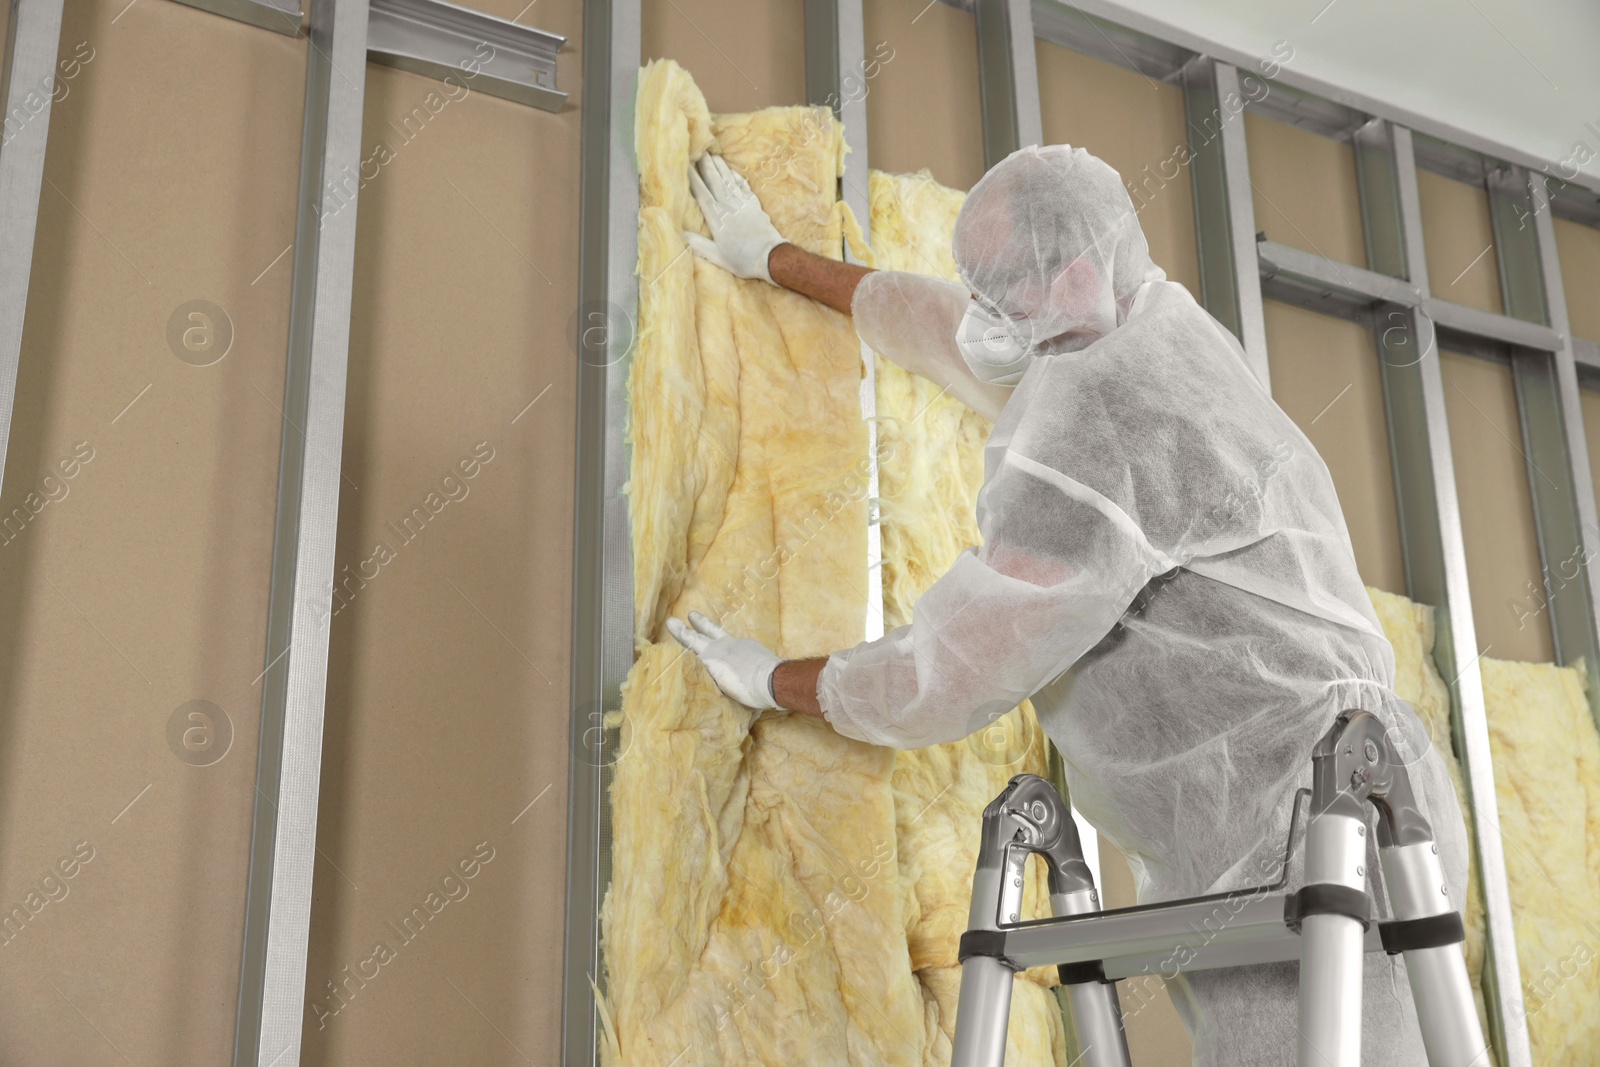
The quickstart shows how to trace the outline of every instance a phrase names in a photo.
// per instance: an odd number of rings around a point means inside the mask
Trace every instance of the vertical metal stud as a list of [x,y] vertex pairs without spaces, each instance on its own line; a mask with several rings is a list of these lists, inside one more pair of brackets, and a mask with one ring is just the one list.
[[1020,147],[1043,144],[1042,126],[1031,3],[1027,0],[978,0],[976,8],[980,85],[986,167],[991,167]]
[[1244,100],[1240,93],[1237,68],[1203,56],[1185,67],[1182,76],[1188,134],[1202,305],[1237,337],[1255,374],[1264,386],[1270,387],[1252,197],[1244,123]]
[[[1566,458],[1573,490],[1573,518],[1577,526],[1577,543],[1585,593],[1583,604],[1590,635],[1600,634],[1600,604],[1596,600],[1596,590],[1600,590],[1600,524],[1581,402],[1577,362],[1577,343],[1572,335],[1551,211],[1551,193],[1544,175],[1528,172],[1530,218],[1544,289],[1546,320],[1562,340],[1562,347],[1552,355],[1552,369],[1558,401],[1559,421],[1564,430]],[[1589,660],[1591,710],[1600,724],[1600,673],[1593,666],[1600,663],[1600,651]],[[1566,564],[1558,560],[1558,567],[1565,571]],[[1562,662],[1570,662],[1565,651]]]
[[63,8],[63,0],[12,0],[3,55],[3,79],[0,83],[0,475],[4,470],[12,415],[45,160]]
[[[1476,842],[1488,937],[1483,985],[1492,1037],[1504,1067],[1532,1067],[1508,888],[1464,548],[1439,353],[1432,325],[1415,307],[1379,305],[1375,320],[1408,592],[1413,600],[1437,606],[1434,658],[1452,693],[1453,735],[1473,809],[1466,813]],[[1411,131],[1383,122],[1363,129],[1356,143],[1369,257],[1375,269],[1401,272],[1426,298],[1428,283]]]
[[[861,0],[805,0],[806,81],[808,103],[829,107],[842,123],[849,150],[839,185],[842,199],[860,225],[864,239],[871,241],[868,134],[866,101],[868,65]],[[863,376],[859,400],[868,435],[867,607],[864,634],[869,641],[884,634],[881,527],[879,523],[879,485],[875,355],[862,343]],[[843,253],[848,262],[857,262],[847,247]]]
[[[1542,582],[1509,608],[1527,625],[1549,625],[1559,663],[1600,663],[1600,626],[1596,619],[1591,568],[1600,552],[1600,530],[1595,527],[1592,484],[1564,295],[1560,288],[1559,260],[1555,253],[1544,178],[1517,166],[1492,173],[1487,184],[1503,299],[1507,314],[1554,328],[1562,342],[1555,352],[1521,350],[1513,352],[1512,363],[1527,470],[1542,561]],[[1589,694],[1592,711],[1599,706],[1600,680],[1590,671]],[[1585,494],[1590,508],[1587,529],[1581,513]]]
[[366,64],[367,0],[320,0],[313,7],[310,25],[285,390],[258,763],[234,1059],[235,1067],[296,1064],[301,1042],[319,790],[356,237],[357,193]]
[[563,1067],[589,1067],[598,1061],[599,1020],[594,988],[604,989],[599,940],[599,909],[610,879],[610,770],[621,749],[618,730],[604,726],[604,712],[620,708],[620,689],[633,660],[633,594],[630,534],[624,490],[631,456],[624,434],[627,412],[626,385],[636,331],[638,180],[633,146],[635,97],[642,45],[641,0],[591,0],[585,4],[580,226],[579,306],[571,338],[578,362],[571,715],[569,727],[568,811],[562,1033]]

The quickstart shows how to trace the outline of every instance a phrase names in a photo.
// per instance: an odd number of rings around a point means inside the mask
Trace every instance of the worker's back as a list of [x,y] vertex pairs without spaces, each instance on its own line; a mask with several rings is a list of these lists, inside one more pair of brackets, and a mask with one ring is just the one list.
[[[1015,426],[997,425],[996,439],[1117,505],[1155,552],[1178,564],[1143,587],[1115,627],[1065,674],[1035,694],[1041,723],[1063,753],[1073,803],[1128,855],[1144,902],[1264,885],[1279,878],[1296,787],[1310,784],[1311,748],[1341,710],[1364,707],[1383,718],[1410,759],[1445,855],[1454,901],[1464,902],[1465,838],[1454,794],[1415,714],[1393,694],[1394,659],[1360,579],[1330,476],[1313,447],[1250,374],[1233,339],[1176,284],[1156,283],[1118,330],[1082,353],[1054,357],[1018,389],[1031,389]],[[1294,1059],[1295,968],[1292,964],[1239,972],[1186,974],[1172,992],[1196,1033],[1197,1062],[1278,1063]],[[1408,999],[1369,997],[1367,1026],[1391,1041],[1392,1052],[1371,1041],[1368,1063],[1422,1062]],[[1372,957],[1369,988],[1389,989],[1386,958]],[[1214,1020],[1227,1020],[1227,1035],[1209,1029]]]

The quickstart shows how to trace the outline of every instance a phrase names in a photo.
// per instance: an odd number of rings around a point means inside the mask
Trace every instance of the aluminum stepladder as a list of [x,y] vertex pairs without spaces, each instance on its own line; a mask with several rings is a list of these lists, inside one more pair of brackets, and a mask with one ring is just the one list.
[[[1366,711],[1343,712],[1313,751],[1313,784],[1305,840],[1304,889],[1286,892],[1288,860],[1277,884],[1199,898],[1103,912],[1067,805],[1049,781],[1019,774],[985,810],[967,934],[961,940],[962,979],[951,1067],[1003,1067],[1013,973],[1032,966],[1058,964],[1079,1042],[1081,1067],[1130,1067],[1115,979],[1124,977],[1300,960],[1298,1064],[1360,1067],[1363,960],[1368,951],[1403,955],[1430,1067],[1475,1067],[1489,1062],[1462,953],[1463,924],[1449,897],[1431,827],[1417,805],[1409,777],[1380,720]],[[1393,921],[1369,923],[1365,804],[1378,809],[1378,845]],[[1053,918],[1019,923],[1026,858],[1037,852],[1046,865]]]

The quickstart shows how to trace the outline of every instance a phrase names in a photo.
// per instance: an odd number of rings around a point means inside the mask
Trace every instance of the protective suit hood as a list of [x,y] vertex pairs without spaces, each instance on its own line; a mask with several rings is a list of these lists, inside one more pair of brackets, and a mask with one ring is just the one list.
[[984,381],[1008,384],[1018,381],[1034,357],[1084,349],[1125,322],[1137,294],[1146,283],[1165,280],[1165,273],[1153,263],[1135,211],[1116,170],[1081,148],[1056,145],[1019,149],[995,166],[973,187],[960,212],[954,229],[953,249],[958,271],[986,320],[1003,322],[1013,335],[1016,350],[1029,356],[998,370],[963,349],[968,365]]

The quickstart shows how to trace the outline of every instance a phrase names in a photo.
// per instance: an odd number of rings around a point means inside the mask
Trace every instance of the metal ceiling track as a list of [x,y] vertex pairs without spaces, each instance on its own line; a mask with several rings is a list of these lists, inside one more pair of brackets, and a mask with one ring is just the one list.
[[[369,60],[442,81],[454,77],[476,91],[555,113],[564,107],[568,94],[557,87],[557,55],[566,43],[565,37],[438,0],[369,0],[367,54]],[[299,35],[304,20],[299,0],[176,0],[196,8],[290,36]]]

